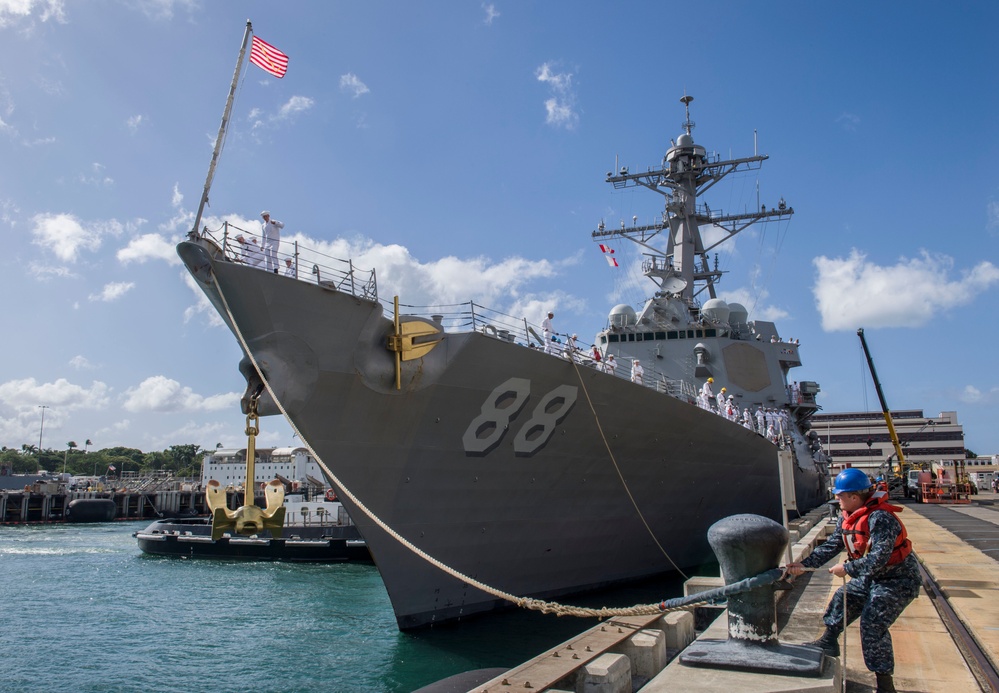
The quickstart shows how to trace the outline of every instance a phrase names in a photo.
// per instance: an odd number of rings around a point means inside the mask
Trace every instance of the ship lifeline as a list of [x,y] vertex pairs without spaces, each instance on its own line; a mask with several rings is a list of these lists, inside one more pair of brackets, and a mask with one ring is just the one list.
[[[209,230],[193,231],[177,252],[248,354],[239,365],[248,382],[243,408],[259,395],[257,410],[263,417],[281,411],[347,493],[342,498],[377,563],[402,630],[501,607],[503,601],[449,575],[395,540],[353,500],[424,552],[465,575],[512,594],[552,598],[710,561],[705,530],[721,517],[746,511],[780,519],[777,446],[755,431],[694,404],[694,394],[710,376],[743,408],[783,409],[790,423],[777,442],[792,451],[798,507],[806,510],[825,500],[824,455],[807,421],[815,409],[815,383],[804,383],[789,396],[788,370],[800,365],[797,345],[781,340],[773,323],[747,320],[746,309],[717,299],[714,286],[722,274],[710,266],[699,226],[710,223],[732,236],[757,221],[785,218],[794,211],[785,205],[728,216],[698,203],[699,194],[729,173],[759,167],[767,156],[723,160],[693,142],[688,96],[683,99],[689,112],[683,131],[657,168],[635,175],[622,168],[606,179],[616,187],[641,185],[665,196],[663,219],[653,226],[595,230],[594,239],[625,238],[643,246],[645,273],[658,287],[640,311],[617,305],[595,340],[603,356],[613,353],[622,364],[638,358],[646,365],[641,384],[563,354],[546,354],[533,326],[485,324],[474,313],[471,330],[446,331],[442,316],[394,315],[378,300],[373,271],[364,281],[352,264],[341,270],[321,266],[316,256],[308,281],[267,272],[240,261],[225,229],[218,240]],[[661,251],[652,244],[656,237],[667,239]],[[296,265],[310,256],[297,250]]]

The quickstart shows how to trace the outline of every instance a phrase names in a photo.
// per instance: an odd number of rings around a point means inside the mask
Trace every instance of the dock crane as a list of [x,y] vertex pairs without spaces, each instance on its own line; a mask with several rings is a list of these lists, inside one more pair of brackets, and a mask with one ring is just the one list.
[[906,484],[907,463],[904,456],[901,444],[894,426],[891,413],[886,402],[884,394],[876,372],[873,360],[864,335],[864,328],[859,328],[857,332],[861,342],[872,377],[898,462],[898,470],[896,478],[891,478],[894,473],[889,456],[888,470],[889,474],[886,480],[889,486],[889,490],[893,491],[894,482],[901,486],[899,490],[904,492]]

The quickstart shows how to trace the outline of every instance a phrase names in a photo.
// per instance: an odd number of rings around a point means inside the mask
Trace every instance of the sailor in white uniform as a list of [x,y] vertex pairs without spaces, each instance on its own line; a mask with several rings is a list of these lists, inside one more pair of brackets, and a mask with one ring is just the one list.
[[552,318],[555,316],[553,312],[549,311],[546,318],[543,320],[541,325],[543,333],[544,347],[544,352],[548,354],[554,353],[553,340],[553,331]]
[[703,409],[710,411],[711,409],[711,401],[714,397],[714,394],[711,385],[714,381],[713,377],[709,377],[703,384],[698,397],[698,405]]
[[284,226],[283,222],[271,219],[270,212],[266,210],[260,213],[263,220],[262,225],[262,250],[264,258],[265,269],[277,273],[279,265],[278,266],[277,254],[280,243],[280,231]]
[[616,361],[614,356],[612,353],[608,353],[604,361],[604,371],[609,374],[614,375],[616,374]]
[[631,381],[635,383],[642,384],[644,381],[644,370],[639,360],[635,359],[632,363]]
[[577,343],[578,335],[574,333],[567,339],[567,342],[564,355],[569,359],[576,363],[577,359],[578,353]]

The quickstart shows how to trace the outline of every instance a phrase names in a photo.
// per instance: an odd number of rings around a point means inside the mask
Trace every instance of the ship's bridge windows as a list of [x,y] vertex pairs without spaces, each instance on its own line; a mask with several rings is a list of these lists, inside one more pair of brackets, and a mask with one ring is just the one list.
[[602,344],[606,344],[608,340],[608,336],[603,334],[599,336],[599,343]]
[[609,337],[609,341],[613,343],[614,342],[618,342],[619,340],[619,335],[615,334],[610,334]]
[[651,341],[655,339],[655,334],[652,332],[648,332],[643,334],[643,338],[642,336],[643,341]]
[[705,330],[704,331],[704,337],[708,338],[717,336],[717,330],[715,329],[707,329]]
[[655,335],[655,339],[658,340],[665,340],[666,338],[666,332],[656,332]]
[[627,341],[632,342],[636,341],[635,340],[635,334],[630,332],[627,336]]

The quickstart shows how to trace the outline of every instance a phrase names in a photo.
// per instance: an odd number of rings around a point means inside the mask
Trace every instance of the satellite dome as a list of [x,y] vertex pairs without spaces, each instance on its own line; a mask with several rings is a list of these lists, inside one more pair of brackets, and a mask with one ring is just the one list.
[[728,304],[730,312],[729,317],[729,321],[731,325],[746,325],[748,318],[748,311],[741,303],[733,303]]
[[688,133],[682,133],[677,139],[677,147],[689,147],[693,146],[693,140],[692,136]]
[[722,299],[714,298],[704,302],[701,313],[710,320],[721,323],[728,323],[731,311],[728,304]]
[[625,327],[635,325],[637,321],[637,316],[635,311],[629,304],[620,304],[613,307],[610,312],[608,318],[610,325],[617,327]]

